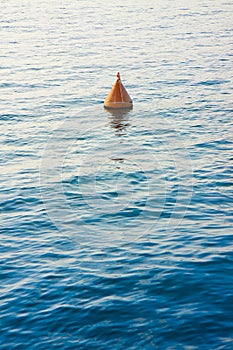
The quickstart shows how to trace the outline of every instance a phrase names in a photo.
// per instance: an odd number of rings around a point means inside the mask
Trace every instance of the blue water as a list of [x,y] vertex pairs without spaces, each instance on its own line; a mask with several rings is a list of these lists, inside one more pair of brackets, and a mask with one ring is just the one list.
[[[0,327],[0,350],[27,349],[33,350],[62,349],[141,350],[162,349],[233,349],[232,210],[232,148],[233,144],[232,103],[232,3],[226,0],[182,1],[87,1],[82,0],[46,1],[1,1],[0,78],[0,209],[1,252]],[[134,109],[125,113],[111,113],[103,109],[103,102],[115,80],[117,71],[134,102]]]

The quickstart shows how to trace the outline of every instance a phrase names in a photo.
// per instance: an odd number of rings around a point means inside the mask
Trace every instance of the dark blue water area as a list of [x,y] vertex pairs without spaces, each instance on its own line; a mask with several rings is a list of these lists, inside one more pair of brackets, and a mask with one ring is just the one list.
[[[148,350],[152,349],[229,350],[233,348],[233,315],[232,242],[233,231],[232,160],[232,94],[231,59],[232,7],[229,2],[208,0],[184,5],[168,1],[130,1],[126,4],[120,1],[111,5],[101,1],[19,2],[10,1],[0,3],[1,18],[0,149],[0,350],[22,349],[43,350],[51,349]],[[118,70],[134,104],[131,111],[108,111],[103,108],[103,102],[115,80]]]

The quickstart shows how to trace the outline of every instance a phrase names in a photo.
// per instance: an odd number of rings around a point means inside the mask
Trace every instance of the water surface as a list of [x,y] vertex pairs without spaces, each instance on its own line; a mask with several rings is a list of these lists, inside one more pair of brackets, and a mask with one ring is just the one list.
[[[1,268],[0,340],[2,349],[117,349],[233,349],[232,318],[232,57],[232,4],[227,1],[136,1],[110,3],[106,1],[9,1],[0,2],[1,22],[0,142]],[[134,102],[133,110],[123,113],[111,113],[103,109],[103,102],[115,80],[117,71]]]

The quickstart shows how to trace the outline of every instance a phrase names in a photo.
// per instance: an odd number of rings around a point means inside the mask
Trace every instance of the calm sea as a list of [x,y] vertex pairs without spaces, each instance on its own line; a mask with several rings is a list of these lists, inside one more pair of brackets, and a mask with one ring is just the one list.
[[[40,350],[57,349],[140,350],[160,349],[179,350],[229,350],[233,349],[232,208],[233,133],[232,114],[232,29],[233,7],[230,0],[179,1],[103,0],[25,1],[1,0],[0,5],[0,217],[0,279],[0,350]],[[135,106],[131,111],[111,113],[103,109],[103,102],[115,81],[118,70]]]

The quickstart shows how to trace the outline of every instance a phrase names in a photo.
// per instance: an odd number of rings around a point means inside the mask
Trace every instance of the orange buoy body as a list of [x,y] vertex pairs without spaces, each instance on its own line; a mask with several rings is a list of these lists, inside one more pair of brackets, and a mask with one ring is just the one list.
[[133,104],[132,100],[129,95],[121,81],[120,77],[120,73],[117,74],[117,79],[110,92],[106,98],[104,102],[104,107],[107,108],[112,109],[121,108],[119,109],[126,108],[132,108]]

